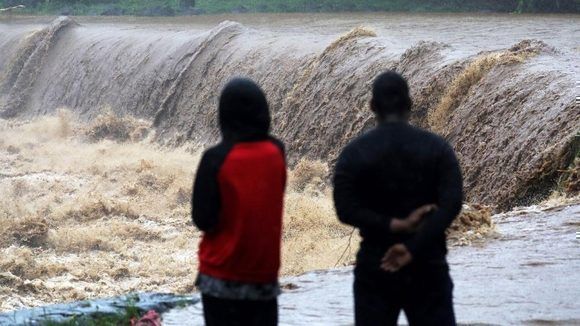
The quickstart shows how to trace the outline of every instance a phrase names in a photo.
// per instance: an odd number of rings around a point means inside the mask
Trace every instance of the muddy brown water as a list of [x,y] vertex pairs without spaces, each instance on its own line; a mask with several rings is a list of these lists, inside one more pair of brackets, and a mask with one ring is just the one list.
[[[204,148],[218,139],[215,109],[219,90],[230,77],[244,74],[258,81],[267,93],[274,118],[274,132],[288,144],[291,164],[304,157],[332,163],[345,142],[375,125],[367,106],[371,79],[384,69],[395,69],[406,75],[411,85],[415,104],[412,123],[429,128],[445,126],[440,132],[456,149],[464,171],[468,201],[498,205],[500,210],[538,201],[554,189],[559,176],[579,150],[580,110],[576,101],[580,46],[580,15],[568,15],[356,14],[298,14],[290,15],[232,15],[168,18],[26,18],[0,19],[0,117],[11,119],[24,119],[53,113],[64,106],[87,121],[108,110],[151,120],[158,142],[173,146],[191,142]],[[578,220],[578,205],[559,212],[528,212],[497,217],[501,237],[481,247],[456,249],[450,256],[456,281],[458,318],[462,323],[578,323],[578,246],[569,238]],[[330,324],[350,324],[350,270],[339,270],[304,275],[293,280],[300,288],[282,297],[282,321],[287,324],[301,324],[334,318]],[[427,117],[439,108],[454,84],[473,67],[479,57],[491,54],[521,56],[520,61],[496,64],[484,70],[476,80],[463,85],[445,119],[434,125]],[[334,298],[318,312],[302,313],[320,301],[317,296]],[[179,318],[194,318],[196,309],[184,311]]]
[[[567,168],[579,146],[580,112],[575,101],[578,72],[580,15],[524,15],[374,14],[289,14],[283,15],[242,15],[164,18],[17,18],[0,20],[0,115],[6,118],[27,117],[53,113],[59,107],[67,107],[84,119],[92,119],[105,109],[153,120],[158,142],[176,145],[192,142],[203,147],[218,140],[215,109],[220,88],[233,76],[246,75],[258,81],[267,93],[274,117],[274,132],[287,142],[292,165],[303,157],[334,162],[341,147],[354,137],[373,126],[374,120],[368,109],[369,89],[372,78],[385,69],[397,69],[409,79],[415,102],[413,123],[439,132],[451,141],[457,151],[465,173],[467,196],[470,201],[498,205],[501,209],[530,204],[544,197],[554,188],[561,171]],[[462,76],[477,69],[477,57],[491,54],[507,54],[517,57],[515,61],[495,63],[485,69],[473,80]],[[452,103],[437,122],[427,119],[443,103],[452,99]],[[460,86],[452,93],[454,82]]]

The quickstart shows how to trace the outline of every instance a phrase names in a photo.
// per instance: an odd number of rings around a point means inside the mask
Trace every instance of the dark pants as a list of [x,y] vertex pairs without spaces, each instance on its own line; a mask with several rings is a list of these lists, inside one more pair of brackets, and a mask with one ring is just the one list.
[[355,318],[357,326],[371,326],[396,325],[401,310],[404,311],[410,326],[421,325],[429,325],[452,326],[456,325],[453,308],[452,297],[453,284],[449,274],[447,264],[443,263],[433,266],[425,266],[421,267],[411,266],[396,273],[388,273],[375,268],[366,268],[359,266],[355,269],[354,295],[355,301]]
[[266,326],[276,326],[278,323],[278,304],[276,299],[264,301],[252,300],[237,300],[221,299],[205,295],[202,296],[204,315],[206,326],[251,326],[255,325]]

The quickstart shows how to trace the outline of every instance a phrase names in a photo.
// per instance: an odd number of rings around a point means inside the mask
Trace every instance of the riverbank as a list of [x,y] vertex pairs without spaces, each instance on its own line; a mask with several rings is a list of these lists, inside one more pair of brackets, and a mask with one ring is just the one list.
[[562,1],[555,3],[543,3],[536,1],[478,1],[474,0],[464,1],[413,1],[395,0],[387,1],[365,0],[360,1],[342,0],[323,1],[301,0],[286,1],[256,0],[249,1],[229,0],[222,1],[202,0],[152,0],[140,1],[122,0],[114,2],[108,1],[92,1],[88,2],[59,0],[55,1],[15,0],[0,1],[0,8],[23,4],[28,8],[17,11],[28,14],[51,15],[91,15],[120,16],[124,15],[141,16],[166,16],[212,14],[225,13],[289,13],[296,12],[309,13],[332,12],[466,12],[527,13],[580,13],[580,4],[573,1]]

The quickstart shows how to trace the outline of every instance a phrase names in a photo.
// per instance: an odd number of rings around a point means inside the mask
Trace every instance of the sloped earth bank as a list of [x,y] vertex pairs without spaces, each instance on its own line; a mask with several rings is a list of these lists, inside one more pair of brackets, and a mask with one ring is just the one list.
[[580,111],[575,103],[579,44],[575,37],[580,23],[577,16],[425,15],[264,15],[260,16],[234,16],[243,23],[224,21],[227,17],[193,18],[189,21],[139,20],[131,24],[109,20],[76,22],[68,18],[59,18],[47,24],[25,20],[0,25],[0,114],[5,117],[28,117],[51,113],[64,105],[84,119],[92,119],[106,109],[151,120],[158,129],[157,141],[178,146],[189,141],[203,147],[218,138],[215,107],[218,91],[231,76],[246,75],[258,81],[266,90],[275,118],[274,132],[287,142],[292,165],[304,158],[333,163],[341,146],[375,123],[368,111],[369,87],[374,76],[386,69],[397,69],[409,79],[415,101],[413,122],[441,133],[451,141],[458,152],[464,170],[468,200],[505,209],[546,197],[557,185],[557,179],[578,154]]
[[[479,246],[457,247],[451,250],[449,257],[454,285],[454,300],[458,323],[464,325],[576,325],[580,323],[580,303],[577,299],[580,292],[580,257],[578,253],[580,243],[575,234],[580,228],[580,199],[569,205],[550,207],[531,207],[493,216],[497,226],[497,234],[495,238]],[[337,269],[311,272],[300,276],[285,278],[286,290],[280,298],[280,325],[353,325],[352,281],[352,268]],[[199,304],[182,309],[176,309],[163,315],[165,325],[183,325],[185,320],[189,325],[202,325],[202,309]],[[399,323],[406,323],[403,314]]]

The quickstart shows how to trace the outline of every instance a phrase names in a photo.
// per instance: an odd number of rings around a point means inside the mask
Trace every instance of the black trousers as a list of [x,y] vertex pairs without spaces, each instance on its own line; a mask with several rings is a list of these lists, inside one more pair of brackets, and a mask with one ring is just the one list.
[[206,295],[202,295],[203,308],[204,312],[204,317],[206,326],[274,326],[278,325],[278,304],[276,299],[260,301],[256,300],[237,300],[221,299]]
[[456,325],[452,299],[453,285],[446,262],[434,265],[420,266],[410,266],[396,273],[390,273],[384,272],[377,268],[366,268],[358,265],[355,269],[354,296],[355,300],[355,321],[357,326],[373,326],[396,325],[401,310],[404,311],[410,326],[425,325],[452,326]]

